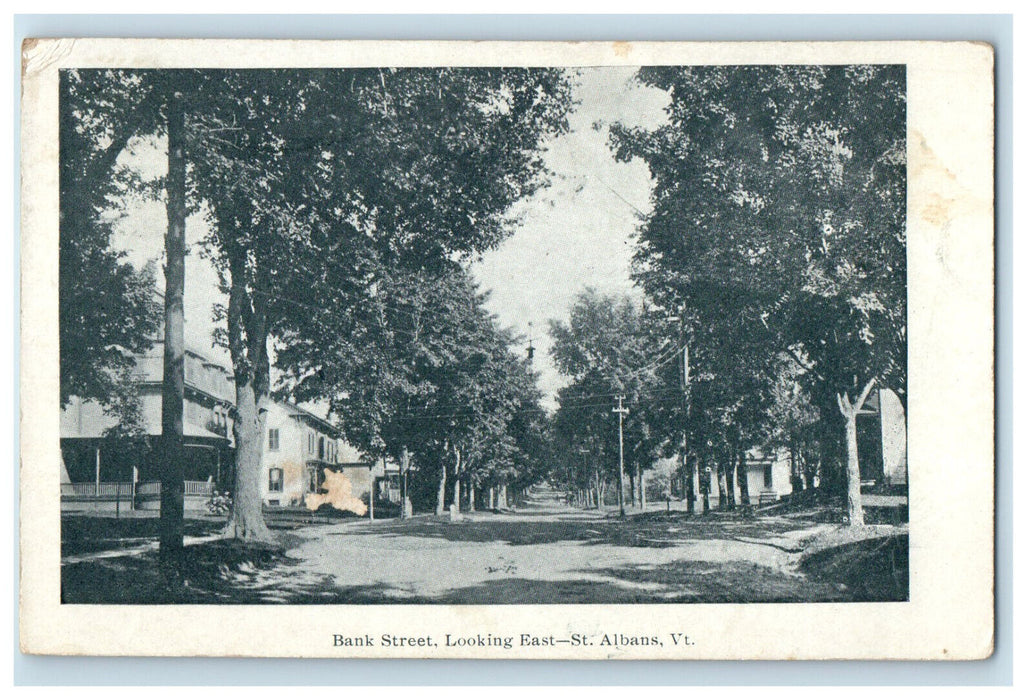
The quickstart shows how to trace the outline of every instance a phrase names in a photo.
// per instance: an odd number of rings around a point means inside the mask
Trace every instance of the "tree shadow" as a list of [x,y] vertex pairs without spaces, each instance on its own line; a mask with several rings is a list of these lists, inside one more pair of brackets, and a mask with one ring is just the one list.
[[798,521],[775,518],[744,518],[731,514],[686,517],[684,513],[648,513],[632,515],[624,519],[587,516],[555,520],[539,520],[510,517],[503,519],[469,519],[456,522],[441,519],[400,521],[390,524],[350,526],[347,531],[327,533],[328,536],[374,535],[387,538],[404,537],[431,538],[451,542],[478,543],[493,542],[519,546],[549,544],[562,542],[630,547],[668,548],[693,542],[720,539],[758,540],[763,541],[806,526]]
[[300,562],[274,549],[249,547],[226,541],[217,541],[189,547],[176,575],[171,575],[161,567],[157,551],[132,555],[99,559],[61,566],[61,600],[63,604],[240,604],[289,602],[298,595],[313,595],[333,589],[332,576],[311,574],[297,566]]
[[[62,557],[135,546],[158,540],[160,520],[156,517],[115,517],[74,514],[61,517],[61,553]],[[213,534],[225,524],[217,519],[197,519],[189,518],[184,520],[184,535],[189,536],[201,536]]]
[[[280,552],[243,547],[232,542],[213,542],[191,546],[181,580],[170,583],[161,573],[156,552],[84,562],[62,566],[62,602],[72,604],[307,604],[347,603],[364,604],[452,603],[471,604],[729,603],[907,600],[908,535],[835,547],[804,559],[801,572],[788,572],[742,560],[717,562],[678,560],[658,565],[636,564],[565,572],[565,578],[504,577],[510,571],[487,569],[490,580],[434,593],[386,582],[357,586],[342,585],[331,575],[309,571],[304,560]],[[435,538],[466,542],[505,542],[513,546],[574,542],[590,545],[672,547],[691,540],[730,539],[760,535],[772,537],[773,527],[756,530],[758,523],[704,519],[653,518],[648,520],[592,520],[567,522],[491,520],[455,524],[441,521],[407,522],[397,526],[350,527],[345,534]],[[774,528],[789,531],[800,524]],[[295,545],[302,540],[288,535]]]

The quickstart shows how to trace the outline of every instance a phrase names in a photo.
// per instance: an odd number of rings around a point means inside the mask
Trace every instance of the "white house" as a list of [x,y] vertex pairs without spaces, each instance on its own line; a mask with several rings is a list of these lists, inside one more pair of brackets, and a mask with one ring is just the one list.
[[906,420],[903,405],[895,392],[889,389],[880,389],[871,393],[858,416],[858,446],[862,482],[898,484],[907,484],[907,441]]
[[277,402],[272,404],[266,416],[266,433],[263,449],[262,466],[263,474],[262,493],[264,503],[270,506],[305,506],[306,494],[320,494],[328,472],[342,474],[349,482],[352,496],[368,506],[371,492],[379,495],[379,481],[385,479],[386,465],[384,460],[367,460],[353,447],[346,442],[332,424],[312,411],[290,402]]
[[[792,492],[791,465],[788,452],[784,450],[767,453],[757,448],[746,451],[745,459],[747,482],[751,503],[757,505],[764,502],[773,501]],[[711,469],[709,475],[706,466],[702,465],[705,470],[698,476],[702,485],[710,477],[710,498],[712,507],[717,507],[719,498],[719,472],[715,469]],[[735,493],[738,502],[739,496],[739,482],[734,479]]]

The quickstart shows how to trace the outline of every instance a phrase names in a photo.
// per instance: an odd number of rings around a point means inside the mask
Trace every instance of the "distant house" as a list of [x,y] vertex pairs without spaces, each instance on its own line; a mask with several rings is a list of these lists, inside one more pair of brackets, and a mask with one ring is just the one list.
[[[153,449],[161,432],[161,400],[163,365],[163,343],[157,342],[150,351],[136,358],[132,376],[138,392],[144,433],[144,450],[133,450],[106,435],[118,422],[98,402],[72,397],[61,413],[60,426],[62,465],[61,479],[63,508],[67,510],[113,507],[118,497],[135,498],[136,505],[157,508],[157,483],[160,479],[158,458]],[[234,396],[232,375],[200,350],[189,348],[185,351],[184,434],[187,507],[201,508],[213,488],[228,488],[232,481],[232,445],[231,414]]]
[[[857,429],[859,464],[863,487],[884,486],[897,486],[907,484],[906,424],[903,406],[895,393],[888,389],[879,389],[871,393],[858,416]],[[788,453],[784,450],[769,452],[754,449],[747,452],[746,461],[750,498],[754,505],[792,493],[791,466]],[[710,476],[712,505],[716,504],[719,492],[717,471],[713,470]],[[739,498],[739,487],[737,482],[735,495]]]
[[[752,505],[775,500],[792,492],[791,477],[791,466],[788,453],[784,450],[768,452],[756,448],[746,451],[745,458],[748,491]],[[711,505],[717,507],[719,492],[719,472],[712,468],[709,473]],[[705,483],[709,477],[705,466],[705,471],[700,477],[701,483]],[[735,493],[738,503],[739,497],[739,485],[738,480],[735,484]]]
[[332,472],[344,475],[350,484],[352,496],[368,506],[371,492],[381,499],[386,465],[383,460],[367,460],[353,447],[347,443],[333,425],[312,411],[289,402],[275,402],[266,415],[266,433],[263,447],[262,468],[264,476],[262,486],[263,502],[270,506],[304,506],[306,494],[317,494],[323,489],[327,473]]

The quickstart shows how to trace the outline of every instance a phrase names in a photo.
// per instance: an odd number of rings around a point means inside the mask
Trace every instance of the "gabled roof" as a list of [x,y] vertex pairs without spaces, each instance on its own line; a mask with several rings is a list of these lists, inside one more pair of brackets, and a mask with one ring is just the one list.
[[318,424],[321,429],[335,437],[339,437],[340,433],[336,427],[326,419],[321,417],[315,413],[291,402],[285,401],[278,401],[287,411],[289,415],[300,417],[310,420]]

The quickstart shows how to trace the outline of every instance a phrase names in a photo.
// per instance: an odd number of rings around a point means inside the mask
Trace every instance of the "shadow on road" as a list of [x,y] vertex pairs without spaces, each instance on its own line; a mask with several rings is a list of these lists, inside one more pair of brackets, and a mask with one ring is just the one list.
[[394,522],[346,523],[297,529],[290,535],[286,553],[257,551],[226,541],[195,545],[181,584],[169,586],[160,575],[155,551],[62,566],[62,601],[66,603],[190,604],[405,604],[410,603],[467,604],[738,603],[908,600],[908,535],[897,530],[886,536],[873,532],[851,540],[832,524],[816,527],[826,541],[820,548],[809,545],[817,524],[806,519],[722,513],[690,517],[678,512],[638,513],[625,519],[556,506],[515,512],[479,513],[458,522],[424,517]]
[[565,519],[535,519],[535,513],[517,511],[500,516],[477,514],[458,522],[451,522],[445,519],[428,519],[350,526],[346,531],[328,532],[327,537],[373,535],[387,538],[400,537],[432,538],[449,542],[481,543],[498,542],[519,546],[572,542],[594,545],[667,548],[695,541],[738,539],[743,541],[768,539],[803,527],[801,522],[780,518],[757,519],[731,514],[689,517],[681,513],[651,513],[630,515],[625,520],[588,513],[569,513]]

